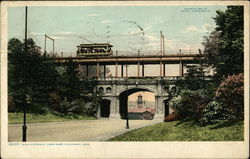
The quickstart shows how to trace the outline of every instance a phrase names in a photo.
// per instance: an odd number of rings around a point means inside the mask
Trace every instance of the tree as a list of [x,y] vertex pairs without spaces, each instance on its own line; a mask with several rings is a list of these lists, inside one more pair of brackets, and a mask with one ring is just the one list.
[[24,100],[26,97],[27,103],[27,111],[38,112],[44,111],[47,107],[48,103],[48,96],[49,92],[53,90],[56,84],[57,73],[54,66],[50,63],[45,62],[49,57],[46,55],[42,55],[40,47],[36,45],[33,39],[27,39],[27,52],[25,52],[25,43],[17,39],[14,38],[9,40],[8,47],[8,87],[9,97],[12,101],[13,105],[15,105],[15,111],[21,111],[24,105]]
[[187,68],[187,73],[185,74],[183,80],[182,78],[177,80],[176,83],[176,85],[179,90],[184,89],[194,90],[201,89],[204,87],[204,81],[203,77],[205,72],[203,68],[197,65],[189,65],[191,66],[186,66]]
[[[24,48],[22,43],[20,40],[16,39],[12,38],[14,39],[9,40],[8,45],[8,95],[10,100],[8,100],[13,102],[9,103],[9,106],[12,106],[11,110],[14,111],[20,111],[22,107],[24,90],[23,82],[24,80],[24,76],[22,68],[24,67],[23,63],[21,60],[23,56],[24,52]],[[14,106],[16,107],[13,108],[13,106]],[[15,89],[18,88],[20,89]]]
[[243,31],[244,33],[243,26],[243,19],[244,21],[243,12],[243,6],[228,6],[226,11],[217,10],[217,15],[214,19],[217,26],[214,32],[212,32],[210,36],[206,38],[203,44],[205,47],[204,52],[206,56],[209,65],[215,68],[216,75],[220,80],[224,77],[235,74],[243,73],[243,65],[244,57],[243,46],[244,38]]
[[[41,56],[40,47],[37,46],[33,40],[34,39],[27,39],[27,53],[25,50],[25,45],[23,41],[23,43],[19,40],[14,38],[10,40],[9,39],[8,48],[8,64],[9,68],[8,72],[9,78],[8,77],[9,92],[9,96],[15,101],[13,101],[16,107],[17,108],[15,109],[20,111],[23,107],[25,97],[28,101],[29,102],[32,98],[33,93],[38,73],[38,70],[40,65],[42,61],[40,57]],[[25,104],[28,105],[27,109],[33,108],[28,104]]]
[[61,94],[63,98],[66,97],[70,101],[72,101],[76,99],[80,98],[81,86],[81,85],[77,70],[77,64],[71,60],[69,60],[67,64],[65,72],[62,74],[60,82],[60,88]]

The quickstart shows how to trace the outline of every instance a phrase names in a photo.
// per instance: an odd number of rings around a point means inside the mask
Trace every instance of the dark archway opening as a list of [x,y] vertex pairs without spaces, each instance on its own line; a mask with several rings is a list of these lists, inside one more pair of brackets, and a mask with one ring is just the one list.
[[119,111],[121,112],[119,112],[121,116],[121,119],[127,119],[128,113],[128,96],[134,93],[142,91],[153,92],[146,89],[138,88],[133,88],[128,90],[127,90],[123,92],[119,95]]
[[162,102],[164,102],[165,110],[165,117],[169,115],[169,100],[167,99]]
[[106,99],[105,99],[101,101],[101,110],[100,114],[102,118],[108,118],[110,115],[110,105],[111,101]]

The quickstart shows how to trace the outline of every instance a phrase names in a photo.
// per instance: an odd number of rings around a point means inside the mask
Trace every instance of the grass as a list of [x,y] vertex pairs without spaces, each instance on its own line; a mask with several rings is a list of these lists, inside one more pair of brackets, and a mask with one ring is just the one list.
[[[35,114],[27,113],[27,123],[45,122],[61,122],[65,121],[82,120],[92,120],[97,119],[94,117],[78,115],[71,115],[71,116],[58,113],[53,113],[39,114]],[[8,113],[8,123],[11,124],[21,124],[23,121],[23,113]]]
[[240,121],[228,124],[222,123],[215,124],[202,127],[196,124],[191,121],[182,122],[179,121],[167,122],[154,125],[135,130],[116,137],[108,140],[109,141],[244,141],[244,126],[243,121]]

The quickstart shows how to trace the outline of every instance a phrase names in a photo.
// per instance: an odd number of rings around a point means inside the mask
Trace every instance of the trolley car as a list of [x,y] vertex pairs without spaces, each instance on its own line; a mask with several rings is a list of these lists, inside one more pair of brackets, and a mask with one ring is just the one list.
[[107,43],[95,43],[93,44],[81,44],[78,46],[76,47],[78,48],[77,51],[77,56],[82,56],[86,57],[91,56],[107,56],[112,55],[113,51],[112,53],[112,48],[113,46]]

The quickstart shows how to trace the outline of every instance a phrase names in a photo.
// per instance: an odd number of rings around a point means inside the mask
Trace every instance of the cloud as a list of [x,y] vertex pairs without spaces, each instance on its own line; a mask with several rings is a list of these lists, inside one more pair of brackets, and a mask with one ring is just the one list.
[[199,33],[204,33],[211,32],[213,30],[214,26],[214,25],[206,23],[204,24],[203,25],[203,26],[198,28],[198,27],[193,25],[189,26],[186,27],[183,32],[184,33],[194,32]]
[[163,22],[165,21],[161,18],[162,17],[154,16],[150,18],[153,19],[151,20],[162,23]]
[[68,37],[60,36],[49,36],[53,39],[57,40],[61,40],[70,39]]
[[54,34],[67,35],[71,35],[76,33],[73,32],[58,32]]
[[188,26],[185,30],[184,32],[203,32],[203,30],[198,28],[195,26]]
[[108,20],[104,20],[100,22],[104,24],[108,23],[112,23],[114,21]]
[[160,37],[159,36],[155,36],[147,34],[144,36],[147,40],[152,41],[160,41]]
[[137,31],[130,30],[132,31],[121,33],[123,35],[138,35],[143,33],[140,31],[135,30]]
[[207,32],[209,31],[209,32],[213,30],[215,27],[214,25],[206,23],[206,24],[203,25],[203,30]]
[[143,26],[145,32],[146,31],[147,31],[151,29],[152,27],[152,25],[148,23]]
[[30,32],[29,35],[38,36],[44,36],[45,34],[49,36],[49,37],[53,37],[54,36],[58,39],[63,39],[58,37],[60,36],[61,38],[61,35],[67,35],[65,36],[70,35],[75,35],[75,33],[73,32],[62,32],[48,33],[42,33],[34,32]]
[[91,14],[87,14],[87,16],[92,16],[93,17],[100,16],[97,14],[93,13]]
[[45,35],[45,33],[32,32],[28,33],[30,35],[35,35],[33,36],[41,35]]

